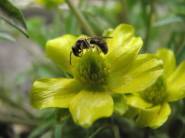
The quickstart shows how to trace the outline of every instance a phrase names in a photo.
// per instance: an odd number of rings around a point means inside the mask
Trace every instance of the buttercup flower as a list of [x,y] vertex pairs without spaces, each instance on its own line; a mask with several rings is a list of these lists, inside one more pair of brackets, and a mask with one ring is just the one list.
[[106,39],[108,50],[108,54],[103,54],[100,49],[94,48],[84,49],[81,57],[72,56],[72,64],[70,64],[70,53],[72,47],[79,38],[86,38],[86,36],[77,37],[69,34],[52,40],[49,40],[46,45],[46,52],[49,58],[55,62],[60,68],[71,74],[72,78],[60,78],[42,79],[34,82],[31,94],[31,101],[33,106],[40,109],[44,108],[53,107],[68,108],[74,121],[78,124],[84,127],[88,127],[92,125],[93,122],[100,118],[106,117],[110,117],[114,111],[121,113],[124,113],[127,108],[121,109],[121,108],[125,107],[121,105],[119,101],[123,101],[124,98],[117,95],[125,93],[142,91],[154,83],[156,79],[160,76],[163,70],[162,67],[162,61],[153,56],[149,56],[146,54],[138,55],[139,52],[143,43],[141,37],[134,37],[134,30],[131,25],[121,24],[107,34],[112,38]]
[[160,49],[156,54],[159,58],[163,60],[164,64],[164,72],[162,76],[158,78],[158,80],[151,86],[143,91],[139,92],[140,93],[135,93],[132,95],[127,96],[126,100],[129,105],[139,110],[136,120],[137,123],[142,126],[147,126],[152,128],[156,128],[161,126],[168,118],[171,112],[171,109],[169,103],[170,102],[176,101],[181,99],[185,97],[185,62],[182,62],[176,69],[176,61],[174,55],[172,51],[167,49]]

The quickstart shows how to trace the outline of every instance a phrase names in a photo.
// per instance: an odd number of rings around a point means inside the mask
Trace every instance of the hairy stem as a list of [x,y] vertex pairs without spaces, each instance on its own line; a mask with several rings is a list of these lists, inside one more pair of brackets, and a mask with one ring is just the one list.
[[[151,34],[152,21],[152,17],[154,10],[153,0],[151,0],[150,2],[149,0],[149,5],[145,5],[147,4],[143,1],[142,2],[143,15],[145,19],[146,30],[144,38],[144,43],[143,50],[146,51],[148,50],[149,41],[151,36],[150,34]],[[149,11],[147,11],[147,6],[149,6]]]
[[66,0],[66,2],[68,6],[75,15],[79,22],[83,28],[88,34],[88,35],[92,35],[90,36],[95,35],[94,31],[93,30],[87,21],[79,10],[74,6],[72,1],[70,0]]
[[113,125],[112,128],[114,134],[114,138],[121,138],[120,135],[119,127],[117,125]]
[[121,5],[122,5],[122,12],[120,14],[120,21],[124,22],[128,22],[128,9],[127,5],[128,7],[127,0],[119,0]]
[[108,126],[103,126],[101,127],[100,127],[93,132],[90,136],[87,137],[89,138],[93,138],[104,129]]

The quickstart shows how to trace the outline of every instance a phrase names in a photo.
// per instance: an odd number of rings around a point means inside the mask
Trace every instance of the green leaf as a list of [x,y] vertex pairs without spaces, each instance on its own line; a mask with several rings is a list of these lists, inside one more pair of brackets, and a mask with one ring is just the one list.
[[154,22],[154,27],[158,27],[168,25],[174,23],[183,22],[183,19],[179,16],[170,16],[172,17],[168,17],[160,20],[155,23]]
[[54,129],[54,137],[57,138],[62,138],[62,132],[63,124],[57,124]]
[[11,41],[15,41],[15,38],[9,34],[5,32],[0,32],[0,39],[5,40]]
[[24,21],[24,19],[23,15],[19,9],[15,7],[12,3],[7,0],[1,0],[0,3],[0,18],[1,18],[6,21],[6,22],[14,27],[24,34],[24,35],[28,37],[26,25]]
[[35,42],[37,42],[41,47],[42,45],[42,49],[44,47],[46,42],[49,38],[48,36],[48,32],[49,32],[47,28],[44,24],[45,24],[43,19],[41,18],[36,17],[32,18],[28,20],[26,20],[26,22],[30,38]]
[[87,137],[89,138],[95,138],[96,135],[100,133],[100,132],[106,128],[106,126],[102,126],[98,128],[91,134],[89,134],[91,135]]
[[32,131],[28,137],[29,138],[36,138],[41,136],[51,128],[53,127],[53,125],[57,122],[54,120],[51,120],[47,121],[41,124],[36,128]]

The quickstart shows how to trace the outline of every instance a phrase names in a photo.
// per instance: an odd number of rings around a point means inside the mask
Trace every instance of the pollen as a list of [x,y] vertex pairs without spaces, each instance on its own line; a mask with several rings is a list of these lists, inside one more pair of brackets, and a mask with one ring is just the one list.
[[90,50],[86,52],[85,53],[81,58],[79,64],[75,67],[77,68],[76,70],[75,77],[83,84],[87,86],[91,85],[92,86],[102,86],[106,84],[107,84],[107,80],[109,75],[109,69],[106,63],[105,62],[104,57],[97,51]]

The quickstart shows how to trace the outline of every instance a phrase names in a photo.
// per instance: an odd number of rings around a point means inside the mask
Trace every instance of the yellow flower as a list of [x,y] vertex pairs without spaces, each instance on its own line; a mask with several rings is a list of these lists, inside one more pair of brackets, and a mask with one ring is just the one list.
[[[136,91],[141,91],[145,89],[155,82],[155,81],[162,72],[162,61],[155,57],[144,55],[138,55],[139,52],[143,43],[141,38],[134,36],[135,32],[131,25],[121,24],[111,31],[109,31],[109,34],[112,38],[106,40],[109,50],[107,54],[100,53],[101,49],[92,48],[84,51],[81,57],[72,56],[72,66],[70,63],[70,56],[71,48],[79,38],[70,34],[51,40],[49,40],[46,45],[46,52],[49,58],[55,62],[60,68],[71,74],[72,78],[64,78],[42,79],[34,82],[31,94],[31,101],[33,106],[40,109],[51,107],[68,108],[74,121],[78,124],[84,127],[88,127],[92,125],[93,122],[100,118],[106,117],[110,117],[114,111],[118,113],[123,114],[127,108],[124,104],[121,104],[124,99],[120,94]],[[79,36],[81,38],[87,36]]]
[[163,60],[164,64],[164,72],[162,76],[158,78],[158,80],[151,86],[145,90],[138,93],[135,93],[132,95],[127,96],[126,101],[127,99],[127,104],[139,110],[138,114],[136,118],[136,121],[139,125],[147,127],[156,128],[160,127],[168,118],[171,112],[171,110],[170,106],[168,102],[171,102],[176,101],[185,97],[185,62],[182,62],[176,69],[176,61],[174,55],[174,54],[171,50],[165,49],[160,49],[156,54],[159,58]]

